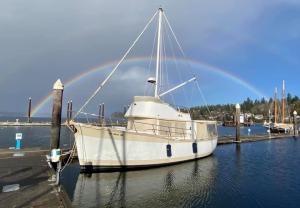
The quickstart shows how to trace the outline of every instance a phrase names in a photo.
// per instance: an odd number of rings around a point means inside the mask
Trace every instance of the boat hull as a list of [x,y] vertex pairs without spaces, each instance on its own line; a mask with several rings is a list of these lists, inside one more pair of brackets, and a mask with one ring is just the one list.
[[172,139],[162,136],[123,130],[105,127],[98,127],[79,123],[79,124],[74,125],[76,130],[75,137],[79,162],[82,169],[89,170],[99,169],[108,170],[145,168],[169,165],[186,161],[197,159],[208,156],[215,150],[217,143],[217,137],[206,139],[201,139],[199,138],[195,140],[187,139]]

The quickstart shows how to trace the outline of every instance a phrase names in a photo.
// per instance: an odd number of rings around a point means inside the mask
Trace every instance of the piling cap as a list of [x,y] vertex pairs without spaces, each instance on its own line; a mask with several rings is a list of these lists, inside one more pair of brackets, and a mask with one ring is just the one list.
[[235,109],[240,109],[240,104],[238,102],[235,107],[237,108]]
[[62,83],[60,79],[59,79],[54,83],[53,88],[55,90],[63,90],[64,89],[64,85]]

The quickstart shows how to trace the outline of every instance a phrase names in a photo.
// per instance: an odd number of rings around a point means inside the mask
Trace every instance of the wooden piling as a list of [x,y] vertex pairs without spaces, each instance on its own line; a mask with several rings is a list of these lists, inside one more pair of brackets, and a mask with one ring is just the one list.
[[68,100],[67,105],[67,122],[69,125],[70,117],[69,119],[70,107],[70,103]]
[[124,106],[123,111],[124,117],[127,111],[127,106]]
[[101,105],[100,103],[99,108],[98,121],[100,126],[102,126],[102,103]]
[[60,138],[61,119],[62,105],[63,91],[64,87],[59,78],[54,84],[53,89],[53,100],[52,119],[51,137],[51,141],[50,150],[59,148]]
[[235,117],[236,125],[236,142],[240,142],[240,105],[238,104],[236,104],[236,113]]
[[69,108],[70,106],[69,113],[69,119],[72,120],[73,107],[72,100],[70,100],[70,104]]
[[27,122],[30,123],[31,123],[31,109],[32,101],[31,97],[29,97],[28,102],[28,115],[27,113],[28,117]]
[[105,106],[103,102],[102,104],[102,109],[101,113],[102,121],[102,126],[105,126]]

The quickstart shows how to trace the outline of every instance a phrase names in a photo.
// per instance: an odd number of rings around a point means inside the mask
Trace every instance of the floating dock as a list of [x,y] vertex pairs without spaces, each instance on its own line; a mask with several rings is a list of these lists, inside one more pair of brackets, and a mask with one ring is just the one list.
[[273,134],[269,135],[267,134],[265,135],[258,135],[242,136],[240,137],[240,141],[236,141],[236,137],[234,136],[223,136],[219,137],[218,141],[218,145],[226,144],[239,143],[251,142],[267,140],[276,139],[280,139],[287,138],[295,136],[291,134]]
[[[19,126],[24,127],[50,127],[52,125],[51,122],[34,122],[30,123],[26,122],[0,122],[0,128],[1,126],[4,127],[21,127]],[[67,124],[62,124],[60,125],[64,126]]]
[[24,149],[18,152],[14,150],[0,149],[0,185],[1,191],[0,198],[1,204],[5,207],[71,207],[71,203],[66,193],[62,187],[55,185],[55,181],[51,180],[55,174],[53,170],[48,165],[45,155],[49,153],[49,150],[42,150],[35,148]]

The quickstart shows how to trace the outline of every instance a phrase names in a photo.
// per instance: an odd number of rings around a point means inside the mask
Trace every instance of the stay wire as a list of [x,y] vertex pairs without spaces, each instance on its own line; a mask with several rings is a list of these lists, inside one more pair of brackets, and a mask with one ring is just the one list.
[[[185,59],[186,59],[186,56],[183,50],[181,45],[178,40],[177,37],[174,32],[172,26],[171,26],[167,17],[167,16],[163,13],[164,16],[171,32],[180,50],[180,51]],[[207,104],[206,99],[205,99],[201,89],[198,83],[198,80],[196,80],[196,84],[199,91],[204,102],[205,102],[206,108],[207,108],[210,115],[211,115],[211,113],[209,109]],[[188,61],[189,67],[190,65],[190,70],[192,69],[191,65]]]
[[[152,45],[151,56],[150,61],[148,67],[147,76],[150,77],[150,73],[153,59],[154,55],[154,50],[156,41],[154,40],[156,40],[158,28],[156,27],[154,28],[156,28],[154,37]],[[146,95],[148,91],[147,92],[148,87],[146,86],[148,86],[146,83],[144,90],[144,95]]]

